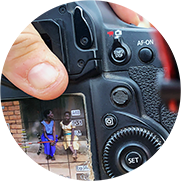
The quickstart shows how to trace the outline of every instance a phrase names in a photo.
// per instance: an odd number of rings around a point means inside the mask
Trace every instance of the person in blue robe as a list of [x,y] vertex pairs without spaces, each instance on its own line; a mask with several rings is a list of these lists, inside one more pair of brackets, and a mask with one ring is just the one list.
[[44,115],[45,119],[40,123],[43,125],[43,133],[41,137],[42,142],[46,141],[49,143],[43,143],[44,145],[44,152],[47,156],[46,158],[47,160],[52,159],[50,160],[55,160],[54,153],[55,155],[56,147],[56,142],[58,141],[57,136],[55,132],[55,121],[53,120],[54,116],[51,110],[49,109],[44,111]]

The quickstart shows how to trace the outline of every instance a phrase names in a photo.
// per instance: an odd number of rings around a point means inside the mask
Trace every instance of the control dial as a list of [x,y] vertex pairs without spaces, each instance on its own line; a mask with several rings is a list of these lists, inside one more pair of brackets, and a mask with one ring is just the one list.
[[162,145],[163,144],[163,140],[158,135],[151,131],[145,128],[140,127],[136,127],[132,126],[134,127],[129,127],[123,128],[114,133],[108,140],[105,145],[103,151],[103,161],[102,159],[104,169],[110,178],[116,177],[126,173],[138,167],[148,160]]

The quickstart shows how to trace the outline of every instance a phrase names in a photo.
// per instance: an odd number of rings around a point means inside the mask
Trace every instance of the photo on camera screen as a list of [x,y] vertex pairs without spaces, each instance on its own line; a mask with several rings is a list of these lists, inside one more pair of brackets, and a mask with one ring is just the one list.
[[[5,117],[7,124],[11,124],[10,132],[18,144],[25,153],[37,163],[46,169],[61,176],[74,179],[83,180],[89,180],[90,177],[93,177],[92,170],[92,162],[91,157],[90,146],[89,131],[87,123],[87,112],[85,108],[85,103],[84,94],[65,94],[57,99],[50,101],[42,101],[35,98],[31,98],[13,101],[3,101],[2,104]],[[47,126],[47,129],[51,129],[51,122],[53,127],[54,125],[55,131],[56,142],[54,146],[50,141],[54,133],[50,133],[45,135],[43,128]],[[45,121],[49,119],[45,117],[44,112],[48,112],[51,111],[51,119],[49,124]],[[74,134],[73,141],[71,138],[71,134]],[[49,141],[46,137],[48,135]]]

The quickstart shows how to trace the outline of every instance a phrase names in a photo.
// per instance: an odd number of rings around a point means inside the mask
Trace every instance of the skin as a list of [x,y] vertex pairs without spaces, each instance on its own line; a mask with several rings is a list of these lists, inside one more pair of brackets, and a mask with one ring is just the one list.
[[140,20],[138,14],[133,11],[123,6],[117,4],[111,3],[109,3],[112,8],[119,18],[125,22],[129,24],[133,24],[137,26],[139,24]]
[[[66,70],[64,66],[61,62],[49,49],[46,45],[41,38],[39,34],[30,23],[21,33],[16,40],[12,46],[6,59],[3,69],[3,74],[15,85],[20,89],[32,96],[42,100],[51,100],[56,98],[60,96],[65,90],[68,84],[68,75]],[[128,23],[132,23],[133,24],[138,25],[139,21],[138,15],[134,12],[122,6],[116,4],[110,3],[111,6],[119,18]]]

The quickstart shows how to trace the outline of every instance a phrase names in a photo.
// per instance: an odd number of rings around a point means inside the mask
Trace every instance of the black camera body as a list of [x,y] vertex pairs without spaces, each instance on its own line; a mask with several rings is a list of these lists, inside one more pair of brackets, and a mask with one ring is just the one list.
[[124,174],[138,167],[148,160],[162,145],[167,138],[174,124],[176,118],[176,114],[169,111],[162,101],[159,94],[157,78],[159,74],[164,74],[164,70],[161,61],[159,60],[157,46],[154,35],[157,31],[153,28],[143,28],[128,24],[120,20],[112,10],[108,3],[93,1],[81,1],[66,4],[55,8],[47,12],[36,19],[32,23],[44,40],[47,45],[63,63],[68,71],[70,82],[65,93],[79,93],[83,94],[85,98],[92,157],[92,164],[95,180],[110,178]]

